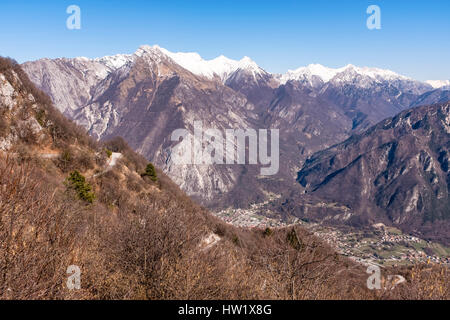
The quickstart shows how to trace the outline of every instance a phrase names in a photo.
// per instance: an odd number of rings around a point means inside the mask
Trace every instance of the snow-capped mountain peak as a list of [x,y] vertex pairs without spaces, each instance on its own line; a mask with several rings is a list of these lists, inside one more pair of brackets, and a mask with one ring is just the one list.
[[218,77],[223,81],[232,73],[239,69],[244,69],[259,73],[263,71],[254,61],[247,57],[245,57],[239,61],[228,58],[222,55],[210,60],[205,60],[197,52],[177,52],[175,53],[158,46],[150,47],[151,48],[157,48],[164,54],[170,58],[179,65],[185,69],[197,75],[207,77],[205,78],[211,79]]
[[137,57],[144,57],[156,65],[167,59],[196,75],[212,80],[217,79],[225,83],[233,76],[233,79],[251,77],[256,80],[273,78],[274,83],[283,84],[293,80],[301,82],[315,88],[320,88],[330,82],[337,84],[344,84],[351,83],[359,87],[368,87],[389,82],[402,90],[421,93],[431,89],[450,89],[450,80],[433,80],[422,82],[409,78],[389,70],[370,67],[360,67],[350,64],[340,68],[332,68],[319,64],[312,64],[281,74],[271,74],[260,68],[256,62],[246,56],[239,60],[233,60],[222,55],[210,60],[203,59],[197,52],[172,52],[157,45],[141,45],[134,54],[120,54],[93,59],[81,57],[73,59],[65,59],[70,63],[80,64],[82,69],[87,71],[92,63],[96,78],[103,79],[112,72],[135,61]]
[[358,67],[350,64],[341,68],[329,68],[319,64],[311,64],[305,67],[301,67],[295,70],[290,70],[280,77],[280,82],[285,83],[291,80],[307,80],[314,76],[320,78],[325,83],[329,82],[338,75],[341,74],[340,78],[341,80],[345,78],[345,76],[357,75],[370,78],[376,80],[389,80],[400,79],[407,80],[408,78],[400,75],[392,71],[382,69],[366,67]]
[[120,68],[132,60],[132,55],[126,54],[118,54],[116,55],[110,56],[106,56],[101,58],[97,58],[93,61],[99,62],[103,64],[107,67],[113,70],[115,69],[119,69]]
[[341,69],[336,69],[328,68],[322,65],[318,64],[310,64],[310,65],[293,70],[288,70],[288,72],[282,75],[280,79],[281,84],[291,80],[299,80],[308,79],[314,76],[320,78],[323,82],[327,82],[333,78]]
[[151,46],[147,45],[143,45],[138,48],[138,49],[133,55],[134,58],[139,57],[150,57],[151,60],[153,60],[158,63],[163,59],[167,57],[167,55],[163,48],[161,48],[157,45]]
[[289,81],[294,80],[308,82],[313,86],[319,82],[323,83],[327,83],[331,81],[340,82],[352,81],[356,78],[365,79],[365,82],[377,82],[399,80],[413,80],[389,70],[366,67],[359,67],[349,64],[341,68],[329,68],[319,64],[311,64],[305,67],[301,67],[295,70],[290,70],[286,73],[280,76],[280,83],[284,84]]
[[243,58],[238,62],[239,68],[244,69],[246,69],[259,70],[260,68],[253,60],[246,56]]
[[424,82],[430,85],[435,89],[445,88],[448,87],[450,88],[450,80],[428,80]]
[[400,79],[406,80],[410,79],[406,77],[398,74],[390,70],[370,67],[357,67],[352,65],[348,65],[349,66],[345,67],[346,70],[350,69],[353,70],[360,75],[363,76],[378,80],[389,80]]

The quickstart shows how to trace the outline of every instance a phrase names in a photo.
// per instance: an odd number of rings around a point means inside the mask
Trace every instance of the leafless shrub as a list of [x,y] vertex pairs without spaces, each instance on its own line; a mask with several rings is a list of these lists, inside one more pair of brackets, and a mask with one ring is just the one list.
[[[428,264],[421,264],[411,267],[398,269],[398,267],[390,271],[390,273],[402,275],[406,280],[406,282],[396,285],[394,289],[383,290],[379,292],[378,298],[383,299],[421,300],[446,300],[450,299],[450,271],[448,267],[444,265]],[[383,287],[387,287],[387,283],[383,283]]]
[[13,161],[9,159],[0,159],[0,293],[0,299],[48,299],[63,298],[64,294],[63,285],[64,275],[67,267],[70,263],[70,254],[74,247],[76,218],[68,205],[57,201],[53,192],[37,181],[42,181],[35,170],[28,166],[15,166]]

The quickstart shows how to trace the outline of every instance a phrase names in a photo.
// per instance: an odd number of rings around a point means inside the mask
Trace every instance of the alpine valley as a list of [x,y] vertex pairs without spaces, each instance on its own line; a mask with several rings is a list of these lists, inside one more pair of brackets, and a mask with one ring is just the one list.
[[[94,59],[78,58],[43,59],[22,64],[23,69],[34,84],[48,94],[59,111],[87,129],[91,136],[105,140],[118,136],[123,137],[133,149],[158,166],[187,194],[217,213],[232,210],[252,211],[286,222],[296,218],[336,226],[343,225],[361,228],[382,224],[425,239],[450,245],[450,174],[449,170],[450,144],[450,86],[448,80],[418,81],[388,70],[350,65],[335,69],[313,64],[280,74],[268,73],[247,57],[237,61],[221,56],[211,60],[204,60],[196,53],[174,53],[158,46],[144,45],[132,54],[121,54]],[[227,129],[280,129],[280,168],[275,176],[260,176],[260,165],[178,165],[172,160],[171,150],[177,143],[169,139],[175,129],[184,128],[192,132],[194,121],[202,121],[204,128]]]

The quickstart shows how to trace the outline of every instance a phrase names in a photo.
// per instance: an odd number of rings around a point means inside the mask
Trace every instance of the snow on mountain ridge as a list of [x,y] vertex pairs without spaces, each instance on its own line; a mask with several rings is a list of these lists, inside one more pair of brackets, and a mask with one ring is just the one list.
[[92,59],[82,57],[74,58],[83,61],[93,61],[101,63],[112,70],[120,68],[137,57],[141,57],[147,53],[157,60],[167,57],[185,69],[197,75],[212,79],[218,76],[223,82],[234,72],[239,69],[251,71],[254,74],[266,73],[252,60],[246,56],[239,61],[228,58],[222,55],[210,60],[205,60],[197,52],[172,52],[157,45],[151,46],[142,44],[134,54],[121,54]]
[[238,61],[230,59],[222,55],[212,60],[204,60],[198,53],[192,52],[187,53],[181,52],[174,53],[162,48],[158,48],[164,53],[177,63],[184,68],[197,75],[204,76],[212,80],[217,75],[223,82],[232,73],[239,69],[248,70],[254,73],[260,73],[264,72],[255,62],[248,57],[245,57]]
[[339,72],[344,69],[336,69],[328,68],[322,65],[318,64],[310,64],[310,65],[293,70],[288,70],[288,72],[281,75],[280,79],[280,83],[283,84],[291,80],[306,80],[310,82],[312,81],[311,77],[315,76],[319,78],[324,82],[328,82],[330,80]]
[[102,63],[106,66],[111,69],[118,69],[125,65],[127,63],[132,60],[132,55],[126,54],[118,54],[116,55],[103,57],[94,59],[94,61]]
[[435,89],[437,89],[445,87],[450,87],[450,80],[428,80],[424,82],[430,85]]
[[[75,58],[84,61],[91,61],[98,62],[106,66],[110,71],[121,68],[136,57],[149,53],[158,60],[164,56],[169,58],[180,66],[196,75],[205,77],[209,79],[220,78],[224,83],[232,74],[240,69],[250,72],[256,80],[256,75],[266,74],[270,74],[257,65],[258,64],[246,56],[239,60],[233,60],[222,55],[210,60],[203,59],[197,52],[172,52],[157,45],[151,46],[147,45],[143,45],[133,54],[120,54],[93,59],[89,59],[83,57]],[[415,81],[414,79],[401,75],[390,70],[370,67],[358,67],[350,64],[340,68],[331,68],[318,64],[310,64],[310,65],[298,68],[294,70],[289,70],[283,74],[271,74],[282,84],[292,80],[309,82],[313,86],[321,82],[326,83],[338,76],[335,81],[346,81],[347,78],[352,78],[352,74],[361,76],[371,82],[394,81]],[[422,83],[437,89],[450,86],[450,80],[430,80]]]
[[[329,68],[319,64],[311,64],[305,67],[301,67],[295,70],[291,70],[280,76],[280,82],[283,84],[291,80],[310,80],[313,75],[319,78],[325,83],[329,82],[338,75],[345,73],[350,74],[352,73],[371,78],[377,81],[384,80],[413,80],[398,74],[390,70],[386,70],[377,68],[363,67],[357,67],[350,64],[341,68]],[[345,74],[341,77],[341,79],[345,78]]]

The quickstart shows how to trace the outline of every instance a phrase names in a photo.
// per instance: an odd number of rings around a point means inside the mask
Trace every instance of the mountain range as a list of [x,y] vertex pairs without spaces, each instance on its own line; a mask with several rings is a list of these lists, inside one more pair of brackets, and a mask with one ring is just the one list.
[[[335,189],[321,184],[326,177],[344,168],[331,167],[314,176],[308,167],[320,152],[354,137],[376,131],[373,140],[381,143],[375,124],[417,106],[444,103],[450,100],[449,81],[418,81],[388,70],[350,65],[335,69],[313,64],[280,75],[267,72],[246,56],[238,61],[221,56],[212,60],[205,60],[195,53],[173,53],[158,46],[141,46],[134,54],[123,54],[95,59],[81,58],[43,59],[24,63],[22,67],[32,81],[49,95],[60,111],[86,128],[92,136],[103,139],[121,136],[137,151],[159,166],[189,195],[214,210],[230,207],[244,208],[253,203],[264,202],[272,195],[284,198],[313,193],[308,199],[320,199],[319,195],[357,212],[369,200],[372,207],[362,220],[367,222],[381,213],[390,217],[390,221],[404,226],[407,220],[393,209],[394,204],[387,205],[392,197],[405,200],[412,195],[424,203],[426,198],[446,204],[441,195],[445,190],[445,173],[434,168],[438,185],[427,185],[426,195],[414,188],[418,178],[421,186],[426,179],[413,174],[410,195],[405,189],[400,197],[396,189],[386,188],[391,181],[377,176],[391,168],[384,168],[360,184],[379,182],[378,189],[356,204],[339,198],[340,192],[335,193],[335,198],[326,196],[325,188],[332,194]],[[171,150],[178,143],[170,140],[171,133],[177,128],[185,128],[193,132],[193,121],[202,121],[204,127],[222,130],[233,128],[280,129],[280,170],[275,176],[259,176],[259,165],[178,165],[172,161]],[[414,148],[397,149],[399,141],[385,141],[371,158],[373,162],[392,161],[379,158],[393,148],[399,152],[411,152],[410,158],[432,159],[434,164],[440,163],[438,149],[419,150],[423,141],[413,142]],[[361,154],[343,147],[337,151],[340,157],[353,161]],[[364,143],[355,150],[370,153],[375,143]],[[425,203],[419,211],[415,202],[415,212],[422,213],[430,208]],[[400,139],[399,131],[392,130],[391,139]],[[413,134],[422,133],[426,138],[432,133],[414,129]],[[342,192],[354,193],[352,187],[342,188]],[[402,169],[405,163],[395,163],[396,170]],[[442,208],[433,217],[443,218]],[[440,143],[445,146],[447,136],[442,135]],[[417,220],[410,229],[418,230]],[[351,179],[353,172],[341,179]],[[440,124],[436,119],[429,127]]]
[[[0,230],[1,255],[0,299],[10,300],[33,299],[127,300],[194,299],[423,299],[448,299],[448,267],[436,264],[410,267],[393,267],[386,265],[383,273],[400,274],[408,281],[396,288],[397,283],[383,277],[383,290],[368,290],[366,267],[333,248],[300,225],[271,228],[240,228],[226,224],[192,201],[160,170],[132,150],[121,137],[101,142],[88,136],[85,130],[66,118],[54,107],[50,98],[34,86],[20,66],[12,60],[0,57]],[[399,137],[406,142],[388,150],[388,174],[379,174],[380,186],[388,180],[398,188],[405,181],[417,180],[427,182],[430,189],[412,188],[417,197],[394,200],[392,209],[405,204],[413,209],[405,216],[392,212],[402,223],[416,214],[415,208],[427,208],[429,199],[421,196],[433,193],[445,201],[445,173],[448,169],[449,104],[435,106],[418,108],[405,112],[342,144],[320,152],[308,160],[298,177],[299,185],[309,194],[323,190],[317,197],[326,197],[328,190],[326,184],[319,182],[326,173],[323,163],[329,163],[330,172],[337,170],[353,172],[347,161],[372,165],[360,178],[362,188],[367,186],[375,170],[384,168],[368,161],[380,154],[381,143]],[[374,152],[363,154],[364,161],[352,160],[357,153],[367,149],[367,144],[375,147]],[[70,286],[70,270],[83,274],[80,282],[74,281],[75,288]],[[440,219],[447,214],[444,208],[427,219]],[[417,160],[409,156],[420,149],[426,150]],[[408,187],[400,190],[399,197],[408,197]],[[412,169],[397,171],[403,162]],[[336,154],[336,160],[332,163],[326,159]],[[350,207],[352,198],[342,197]],[[330,178],[329,189],[337,180]],[[345,183],[343,188],[352,188],[351,183]],[[324,171],[309,170],[320,166]],[[401,157],[406,148],[408,157]]]

